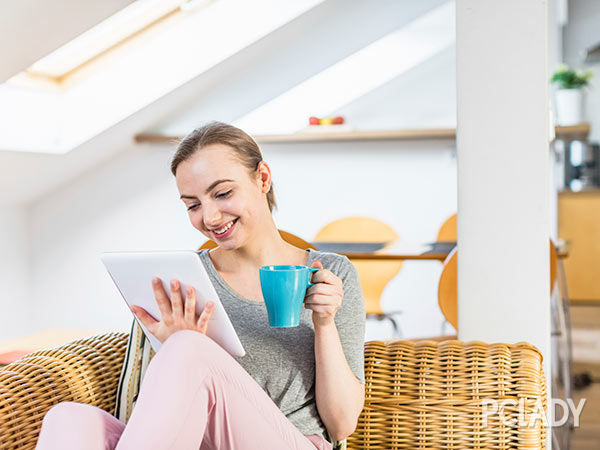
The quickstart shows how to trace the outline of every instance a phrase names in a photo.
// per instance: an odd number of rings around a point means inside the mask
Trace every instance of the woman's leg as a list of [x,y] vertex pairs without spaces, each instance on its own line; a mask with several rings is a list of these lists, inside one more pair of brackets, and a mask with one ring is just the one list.
[[93,406],[72,402],[62,402],[51,408],[44,417],[36,448],[36,450],[83,450],[113,450],[125,427],[123,423],[102,409]]
[[[227,352],[205,335],[192,331],[180,331],[171,336],[152,360],[145,375],[133,413],[117,445],[117,450],[135,450],[145,448],[161,450],[187,450],[210,449],[315,450],[316,445],[303,435],[285,416],[256,382]],[[324,448],[332,448],[326,442]]]

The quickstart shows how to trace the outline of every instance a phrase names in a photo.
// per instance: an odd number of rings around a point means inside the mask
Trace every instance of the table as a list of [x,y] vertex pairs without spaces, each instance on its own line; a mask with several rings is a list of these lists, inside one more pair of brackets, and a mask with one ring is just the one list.
[[[431,260],[444,261],[452,250],[456,247],[456,241],[442,241],[426,243],[419,243],[407,241],[381,242],[334,242],[316,241],[311,243],[319,250],[337,253],[346,256],[350,259],[360,260]],[[569,252],[569,244],[564,242],[560,242],[557,246],[558,256],[560,259],[567,257]]]

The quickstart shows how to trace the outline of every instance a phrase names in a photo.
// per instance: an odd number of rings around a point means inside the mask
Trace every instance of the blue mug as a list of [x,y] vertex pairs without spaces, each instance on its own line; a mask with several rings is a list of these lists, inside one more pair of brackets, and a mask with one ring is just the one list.
[[266,307],[270,327],[294,327],[299,325],[300,317],[305,296],[308,288],[315,284],[310,282],[312,273],[321,269],[298,265],[270,265],[260,267],[259,272],[262,292]]

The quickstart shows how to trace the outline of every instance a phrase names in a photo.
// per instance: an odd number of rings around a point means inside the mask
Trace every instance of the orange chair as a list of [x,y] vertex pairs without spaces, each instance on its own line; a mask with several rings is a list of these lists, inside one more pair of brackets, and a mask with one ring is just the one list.
[[[438,301],[440,308],[446,320],[450,323],[458,330],[457,309],[457,253],[455,248],[447,257],[443,264],[443,268],[438,287]],[[437,241],[442,242],[457,242],[457,213],[452,215],[443,223],[438,232]],[[550,239],[550,274],[551,292],[553,288],[557,277],[558,257],[554,243]]]
[[[352,261],[358,273],[365,302],[366,314],[368,318],[375,318],[379,320],[390,319],[396,335],[400,335],[400,328],[393,316],[401,311],[384,312],[381,307],[381,295],[386,285],[397,275],[401,268],[403,261],[395,261],[365,260],[361,259]],[[346,217],[327,224],[316,234],[315,241],[348,243],[357,242],[390,242],[398,240],[399,236],[392,227],[377,219],[366,217]]]
[[438,232],[437,239],[435,239],[439,242],[456,242],[457,238],[457,214],[453,214],[443,223]]
[[[438,287],[438,302],[441,312],[449,323],[453,325],[456,330],[458,330],[457,308],[457,262],[458,254],[455,247],[443,263],[443,268]],[[554,243],[550,240],[549,248],[550,254],[550,274],[551,292],[557,278],[558,256]]]
[[[291,233],[282,230],[278,230],[281,237],[287,242],[299,248],[304,250],[309,249],[318,250],[313,245],[299,237]],[[216,248],[217,244],[212,240],[208,240],[203,243],[199,250]]]

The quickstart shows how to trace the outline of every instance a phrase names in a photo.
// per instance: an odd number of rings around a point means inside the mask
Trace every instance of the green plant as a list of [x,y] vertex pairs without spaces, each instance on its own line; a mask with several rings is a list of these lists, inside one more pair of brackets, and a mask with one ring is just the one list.
[[570,69],[565,65],[560,65],[551,77],[550,82],[559,84],[560,88],[565,89],[576,89],[589,85],[588,81],[593,75],[593,71],[589,70],[585,72]]

